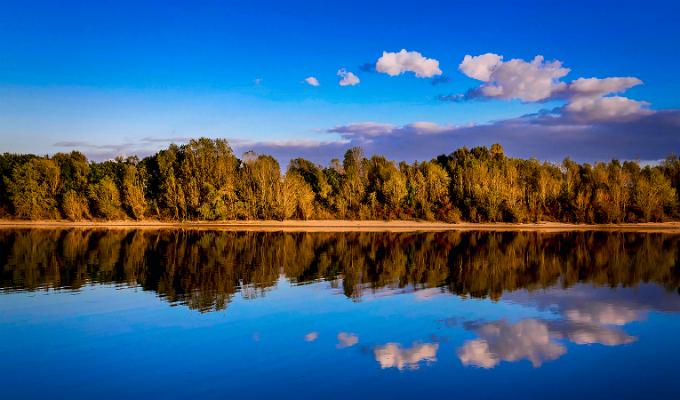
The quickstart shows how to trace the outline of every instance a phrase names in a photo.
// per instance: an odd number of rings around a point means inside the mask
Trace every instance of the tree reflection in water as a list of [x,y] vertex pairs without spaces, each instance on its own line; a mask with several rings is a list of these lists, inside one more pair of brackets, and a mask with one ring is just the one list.
[[[192,309],[207,311],[225,309],[232,297],[238,293],[246,298],[262,297],[282,275],[294,283],[325,280],[342,289],[347,297],[355,299],[384,288],[441,289],[461,296],[486,297],[496,300],[506,293],[522,289],[533,290],[555,286],[569,287],[581,282],[605,286],[632,286],[645,282],[651,282],[676,292],[680,285],[679,236],[666,234],[586,232],[547,233],[539,232],[314,233],[182,230],[19,229],[0,231],[0,285],[3,291],[60,289],[75,290],[92,283],[111,283],[135,286],[154,291],[169,302],[185,304]],[[594,322],[575,310],[564,310],[568,320],[580,323],[579,327],[545,327],[546,331],[581,340],[589,338],[582,330]],[[560,352],[548,344],[539,354],[552,357]],[[523,330],[526,326],[499,324],[497,330]],[[491,328],[469,326],[483,336]],[[467,354],[481,354],[479,346],[472,344]],[[486,346],[501,345],[486,337]],[[603,319],[607,310],[594,310]],[[485,366],[494,361],[479,362]]]

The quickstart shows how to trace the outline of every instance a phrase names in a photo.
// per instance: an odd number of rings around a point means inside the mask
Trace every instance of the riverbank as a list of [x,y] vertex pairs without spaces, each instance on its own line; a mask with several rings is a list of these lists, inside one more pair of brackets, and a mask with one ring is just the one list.
[[90,228],[113,229],[194,229],[217,230],[272,231],[298,231],[321,232],[366,231],[433,231],[458,230],[515,231],[618,231],[680,233],[680,222],[603,224],[575,224],[551,222],[527,223],[458,223],[454,224],[438,222],[416,221],[362,221],[340,220],[313,220],[301,221],[297,220],[279,221],[227,221],[211,222],[205,221],[187,222],[159,221],[155,220],[141,221],[82,221],[78,222],[66,221],[40,221],[0,220],[0,229],[25,228]]

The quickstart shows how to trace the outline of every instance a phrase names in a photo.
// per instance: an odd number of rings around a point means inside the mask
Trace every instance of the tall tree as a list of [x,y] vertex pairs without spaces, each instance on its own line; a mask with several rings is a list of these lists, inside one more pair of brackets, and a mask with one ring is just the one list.
[[135,164],[127,164],[124,168],[124,173],[122,181],[122,191],[123,205],[129,215],[135,219],[140,220],[144,218],[147,208],[147,203],[144,195],[145,191],[144,182],[141,174]]
[[59,217],[57,198],[60,179],[60,173],[58,164],[52,160],[45,158],[33,158],[26,162],[15,166],[10,177],[5,177],[5,182],[13,207],[15,215],[20,218],[33,219],[50,219]]

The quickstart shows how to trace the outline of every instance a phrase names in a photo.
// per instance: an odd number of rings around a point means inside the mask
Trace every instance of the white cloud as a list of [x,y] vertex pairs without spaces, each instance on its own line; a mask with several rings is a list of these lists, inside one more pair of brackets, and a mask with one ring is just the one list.
[[572,342],[579,345],[590,344],[600,344],[608,346],[613,346],[635,342],[636,338],[627,334],[621,330],[593,323],[581,323],[569,321],[561,323],[554,323],[551,327],[551,333],[557,337],[566,337]]
[[337,133],[346,139],[352,138],[359,139],[369,139],[373,137],[378,137],[387,135],[391,133],[395,130],[396,126],[389,124],[385,124],[370,122],[363,122],[346,125],[338,126],[329,130],[332,133]]
[[305,78],[305,82],[311,86],[317,87],[321,85],[320,84],[317,78],[312,76]]
[[516,99],[525,102],[534,102],[550,100],[566,100],[566,105],[556,110],[559,115],[567,117],[576,123],[588,123],[606,121],[625,121],[652,114],[648,103],[634,100],[624,97],[611,95],[623,92],[642,83],[640,79],[633,77],[580,78],[568,83],[559,80],[571,71],[567,68],[563,67],[561,61],[546,62],[542,56],[537,56],[530,62],[519,59],[513,59],[504,63],[502,56],[490,53],[477,56],[466,55],[459,66],[462,73],[484,83],[462,96],[439,96],[443,100],[454,100],[479,97],[503,99]]
[[568,87],[569,96],[580,97],[598,97],[615,93],[621,93],[633,87],[643,83],[640,79],[633,77],[611,77],[607,78],[579,78],[571,82]]
[[360,79],[353,73],[343,68],[339,70],[338,69],[337,75],[342,78],[339,82],[340,87],[341,86],[354,86],[359,84],[360,83]]
[[359,342],[359,339],[357,335],[351,333],[341,332],[337,335],[338,343],[336,347],[340,349],[354,346],[355,345]]
[[402,370],[406,368],[414,370],[419,368],[420,362],[433,362],[437,361],[436,355],[439,347],[437,343],[414,344],[409,348],[402,348],[398,343],[388,343],[383,346],[379,346],[374,349],[374,355],[376,360],[380,365],[382,369],[391,368],[395,368]]
[[[576,156],[580,162],[590,162],[613,159],[632,159],[657,160],[666,157],[673,148],[680,148],[680,110],[665,110],[652,112],[643,108],[642,115],[632,115],[623,120],[602,119],[587,121],[561,107],[549,114],[538,114],[468,126],[459,126],[417,123],[398,125],[375,123],[360,123],[333,127],[329,132],[339,134],[344,142],[344,148],[362,146],[366,154],[383,154],[392,159],[408,161],[430,159],[440,154],[446,154],[460,147],[488,146],[493,143],[501,143],[508,154],[514,157],[535,157],[558,162],[569,156]],[[336,157],[342,155],[342,150],[337,150]]]
[[510,324],[504,321],[500,321],[484,324],[475,329],[481,338],[466,342],[458,351],[458,357],[464,365],[472,365],[484,368],[492,368],[502,361],[517,361],[523,359],[528,359],[534,367],[540,366],[544,361],[557,359],[566,352],[566,347],[552,340],[547,324],[538,320],[528,319],[514,324]]
[[438,60],[424,57],[418,51],[408,51],[403,49],[399,52],[383,52],[382,56],[377,60],[376,67],[376,71],[385,73],[391,76],[396,76],[406,72],[413,72],[418,78],[428,78],[442,74]]
[[492,73],[496,68],[496,67],[502,63],[502,56],[491,53],[486,53],[486,54],[475,56],[466,55],[458,68],[466,75],[471,78],[485,82],[489,81]]
[[445,132],[456,128],[450,125],[440,125],[432,122],[424,121],[419,121],[409,124],[405,125],[403,129],[411,131],[415,134],[421,135],[436,134]]
[[500,361],[499,357],[492,352],[489,345],[485,340],[475,339],[466,342],[458,351],[458,356],[463,365],[472,365],[478,367],[487,369],[494,368]]
[[566,291],[559,289],[551,289],[540,294],[514,293],[505,295],[507,301],[557,313],[561,318],[546,320],[527,319],[512,325],[503,320],[487,323],[469,322],[464,324],[465,328],[478,332],[479,338],[465,343],[458,351],[459,359],[466,365],[473,365],[485,368],[493,368],[502,361],[516,361],[528,358],[535,366],[539,366],[543,361],[555,359],[565,353],[567,349],[556,340],[566,340],[577,345],[596,344],[615,346],[634,342],[638,339],[617,327],[643,319],[648,310],[677,311],[680,303],[661,288],[654,286],[641,286],[635,296],[631,296],[628,290],[618,289],[614,291],[600,290],[584,285],[577,285]]
[[546,62],[542,56],[537,56],[530,62],[519,59],[513,59],[504,63],[501,56],[490,53],[476,57],[466,56],[459,66],[460,70],[468,76],[486,82],[475,90],[475,94],[482,97],[506,99],[516,99],[526,102],[542,101],[550,98],[555,93],[565,89],[567,84],[558,80],[567,75],[570,69],[562,67],[561,61],[554,61]]
[[564,108],[565,114],[583,122],[606,121],[623,121],[642,116],[651,114],[654,112],[647,108],[649,104],[645,102],[636,101],[625,97],[617,96],[610,96],[608,97],[577,97],[572,99]]
[[[235,137],[227,138],[236,155],[252,149],[259,154],[269,154],[277,158],[283,167],[292,158],[302,157],[320,164],[326,164],[331,158],[341,158],[345,151],[354,146],[361,146],[367,155],[381,154],[395,160],[428,160],[441,154],[446,154],[460,147],[488,146],[493,143],[501,143],[509,156],[529,158],[533,157],[558,162],[567,156],[575,156],[578,162],[592,162],[600,160],[625,159],[657,160],[665,157],[673,149],[680,148],[680,110],[660,110],[652,112],[644,108],[641,116],[632,115],[621,121],[615,119],[587,121],[561,107],[547,115],[541,113],[522,117],[495,121],[490,123],[465,126],[456,126],[426,122],[416,122],[404,125],[368,122],[337,126],[325,131],[340,137],[330,137],[326,140],[312,139],[271,140],[260,141]],[[122,154],[136,154],[142,157],[153,153],[173,142],[181,144],[189,140],[178,135],[178,137],[139,139],[134,141],[114,143],[103,143],[66,141],[52,144],[54,151],[77,149],[83,152],[91,159],[100,161],[111,159]]]
[[343,139],[364,143],[369,143],[375,138],[379,138],[387,136],[394,136],[429,135],[450,132],[456,128],[450,125],[439,125],[435,123],[424,121],[421,121],[401,126],[371,122],[356,123],[342,126],[338,126],[329,130],[328,132],[340,134]]

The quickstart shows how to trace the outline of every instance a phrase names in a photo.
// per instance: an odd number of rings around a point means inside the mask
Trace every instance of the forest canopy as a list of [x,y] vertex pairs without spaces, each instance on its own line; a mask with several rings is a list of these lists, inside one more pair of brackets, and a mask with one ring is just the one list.
[[680,218],[680,158],[671,155],[657,165],[642,166],[634,161],[616,161],[579,164],[567,158],[560,164],[508,157],[498,143],[489,147],[462,148],[429,161],[397,163],[379,155],[365,156],[360,148],[349,149],[342,160],[334,159],[325,167],[301,158],[292,159],[284,173],[275,157],[248,152],[239,160],[225,140],[200,138],[183,145],[174,145],[142,159],[131,157],[99,162],[90,161],[79,151],[44,156],[5,153],[0,155],[0,217],[35,220],[55,219],[90,220],[152,219],[186,221],[316,219],[399,219],[456,222],[519,222],[552,221],[583,223],[605,223],[662,221]]

